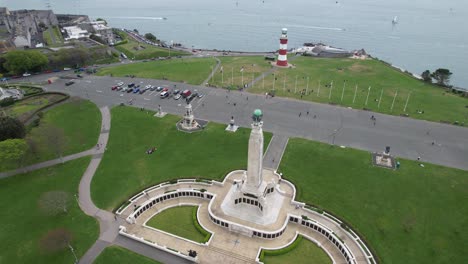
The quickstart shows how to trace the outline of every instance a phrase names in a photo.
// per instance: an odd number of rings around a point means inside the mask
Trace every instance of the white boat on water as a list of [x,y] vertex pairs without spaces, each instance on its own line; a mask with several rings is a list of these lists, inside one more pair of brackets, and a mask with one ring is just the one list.
[[397,24],[398,23],[397,18],[397,16],[395,16],[392,21],[392,24]]

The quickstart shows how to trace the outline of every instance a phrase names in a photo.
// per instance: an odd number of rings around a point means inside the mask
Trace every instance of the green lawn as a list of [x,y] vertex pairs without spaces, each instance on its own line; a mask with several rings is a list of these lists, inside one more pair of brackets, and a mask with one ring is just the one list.
[[[229,133],[224,130],[226,125],[210,122],[204,131],[188,134],[177,130],[175,125],[182,117],[169,115],[161,119],[153,117],[153,112],[147,113],[135,108],[125,107],[116,107],[111,110],[112,118],[112,127],[106,153],[93,179],[91,188],[93,200],[99,208],[114,209],[131,196],[145,188],[171,179],[182,178],[205,178],[222,180],[228,172],[239,169],[245,169],[247,165],[247,151],[250,129],[240,129],[235,133]],[[265,133],[265,150],[271,138],[271,133]],[[150,155],[144,153],[151,147],[157,147],[156,152]]]
[[[0,180],[0,210],[2,214],[0,221],[0,263],[74,263],[74,257],[68,248],[55,253],[44,252],[41,247],[40,239],[50,231],[59,228],[66,228],[71,232],[72,236],[71,244],[79,259],[98,238],[99,232],[99,225],[96,220],[84,214],[80,209],[73,195],[77,193],[80,179],[90,161],[90,157],[86,157],[59,165],[24,174],[19,175]],[[46,215],[38,208],[39,200],[42,194],[50,191],[64,191],[68,193],[70,203],[67,212],[54,216]]]
[[192,211],[198,207],[192,206],[180,206],[165,210],[151,218],[146,224],[147,225],[166,232],[200,243],[204,243],[205,236],[198,231],[193,221],[192,216]]
[[[221,62],[221,66],[218,70],[214,76],[209,82],[211,84],[218,87],[237,89],[243,86],[243,84],[250,83],[253,79],[257,77],[261,74],[271,69],[270,63],[262,56],[245,56],[243,57],[219,57]],[[258,84],[261,85],[262,81]]]
[[[468,123],[468,108],[464,107],[468,104],[468,99],[453,94],[433,85],[428,85],[396,70],[379,61],[373,60],[336,59],[305,57],[299,57],[291,62],[297,66],[292,69],[275,69],[275,75],[271,74],[265,80],[264,88],[261,80],[249,91],[262,94],[273,89],[273,81],[276,77],[274,84],[276,96],[280,96],[319,102],[337,104],[360,109],[367,108],[377,112],[396,115],[408,114],[413,118],[435,121],[447,121],[452,123],[456,121]],[[410,96],[406,111],[404,109],[408,96]],[[307,95],[301,96],[300,91],[307,91]],[[424,111],[424,114],[417,114],[418,110]],[[379,106],[379,100],[382,93],[382,99]],[[366,104],[368,91],[369,97]]]
[[103,252],[98,256],[94,262],[94,264],[113,264],[120,263],[125,264],[123,263],[142,264],[160,264],[160,262],[155,261],[151,259],[133,252],[121,247],[115,246],[112,246],[105,248]]
[[125,53],[128,58],[131,59],[141,60],[146,59],[161,57],[185,55],[190,55],[188,53],[171,49],[159,47],[140,42],[138,42],[131,37],[125,32],[119,30],[119,35],[125,39],[128,43],[117,45],[114,47],[121,52]]
[[[301,239],[297,246],[290,251],[284,254],[275,256],[273,255],[275,251],[274,250],[272,255],[265,254],[263,261],[263,263],[268,264],[324,264],[331,264],[332,262],[328,255],[320,248],[316,244],[305,238],[301,238]],[[286,248],[281,250],[288,250]]]
[[468,172],[430,164],[420,167],[418,162],[400,159],[401,169],[391,170],[371,166],[371,157],[368,152],[351,149],[343,149],[320,143],[299,139],[290,139],[279,169],[287,180],[291,180],[297,188],[297,200],[318,206],[333,213],[347,222],[366,239],[383,263],[466,263],[466,247],[468,240]]
[[142,78],[163,79],[165,78],[172,81],[181,82],[185,82],[191,84],[199,85],[208,77],[211,72],[211,67],[216,65],[216,61],[212,58],[183,58],[179,59],[156,61],[142,62],[104,68],[100,69],[97,75],[103,76],[112,74],[114,76],[119,76],[134,75]]
[[[57,158],[58,157],[51,147],[45,140],[41,128],[50,124],[63,130],[64,142],[63,156],[80,152],[91,148],[96,145],[101,126],[101,117],[99,109],[94,104],[89,101],[73,98],[69,102],[56,106],[45,112],[39,123],[39,127],[35,127],[27,134],[26,138],[31,139],[34,143],[33,148],[30,148],[21,164],[23,166]],[[0,167],[0,171],[10,170],[18,167],[20,164],[7,164],[1,163]]]

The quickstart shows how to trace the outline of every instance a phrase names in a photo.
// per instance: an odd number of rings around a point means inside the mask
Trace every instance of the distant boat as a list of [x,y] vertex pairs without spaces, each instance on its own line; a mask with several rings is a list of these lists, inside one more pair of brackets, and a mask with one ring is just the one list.
[[167,18],[165,17],[163,17],[163,20],[167,20]]
[[395,16],[392,21],[392,25],[393,23],[394,25],[398,23],[397,18],[397,16]]

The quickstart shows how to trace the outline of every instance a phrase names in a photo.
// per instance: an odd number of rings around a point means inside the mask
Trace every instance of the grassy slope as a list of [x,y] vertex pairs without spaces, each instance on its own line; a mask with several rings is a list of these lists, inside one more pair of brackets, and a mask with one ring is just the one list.
[[[71,101],[57,106],[45,112],[43,117],[40,122],[40,126],[47,123],[63,129],[66,140],[66,144],[63,156],[80,152],[91,148],[96,144],[100,131],[101,121],[101,117],[98,107],[89,101],[75,99]],[[58,158],[50,147],[40,140],[38,128],[34,128],[28,133],[27,137],[39,140],[37,147],[37,151],[35,154],[30,151],[27,153],[23,163],[23,166],[57,158]],[[16,168],[18,164],[1,164],[0,171],[4,171]]]
[[161,263],[123,248],[116,246],[111,246],[106,248],[105,248],[103,252],[98,256],[94,262],[94,264],[113,264],[117,263],[148,264],[157,264]]
[[[77,193],[80,179],[90,161],[89,156],[60,165],[0,180],[0,210],[2,214],[0,221],[0,263],[73,263],[74,259],[69,249],[56,253],[44,253],[39,250],[39,241],[41,237],[51,230],[58,228],[65,228],[71,231],[73,237],[72,244],[78,257],[82,256],[98,237],[99,231],[99,226],[96,220],[84,214],[80,209],[73,195]],[[64,215],[54,216],[45,216],[38,208],[38,200],[42,193],[56,190],[67,191],[70,195],[71,201],[68,213]]]
[[276,256],[264,256],[264,264],[285,264],[289,263],[294,264],[331,264],[332,262],[328,255],[320,248],[316,244],[305,238],[303,238],[296,248],[285,254]]
[[[200,177],[220,180],[224,178],[228,172],[239,169],[246,168],[248,140],[250,129],[240,129],[235,133],[227,133],[223,124],[209,123],[204,131],[190,134],[177,131],[175,124],[181,117],[169,115],[162,119],[153,118],[153,113],[147,114],[134,108],[124,107],[117,107],[112,109],[112,128],[106,152],[93,180],[91,188],[93,200],[99,208],[113,209],[132,195],[146,187],[171,179]],[[146,150],[154,146],[158,149],[151,155],[144,154]],[[272,135],[265,132],[265,148],[267,147]],[[112,188],[108,189],[111,183]]]
[[372,167],[370,153],[351,149],[333,148],[329,145],[298,139],[291,139],[283,158],[280,168],[286,178],[294,182],[298,190],[298,200],[317,205],[332,212],[349,223],[368,240],[370,247],[376,250],[383,263],[463,263],[466,259],[465,255],[468,238],[468,181],[467,172],[429,164],[422,168],[415,161],[401,160],[401,168],[397,171]]
[[161,230],[196,242],[203,243],[204,239],[204,235],[199,232],[194,225],[192,217],[192,211],[194,210],[194,206],[179,206],[181,207],[176,207],[165,210],[151,218],[147,223],[147,225]]
[[143,78],[147,78],[160,79],[167,78],[168,80],[180,82],[186,82],[190,84],[201,84],[209,75],[211,71],[211,66],[216,65],[216,61],[211,58],[207,58],[195,59],[191,58],[187,59],[181,58],[183,59],[175,59],[159,61],[153,61],[129,64],[106,68],[101,69],[97,74],[101,76],[112,74],[116,76],[134,75]]
[[[244,57],[220,57],[223,72],[221,72],[221,66],[209,83],[214,85],[218,87],[229,87],[231,88],[242,87],[242,74],[244,77],[244,83],[248,83],[252,81],[252,76],[257,77],[264,72],[268,71],[272,66],[265,60],[263,56],[246,56]],[[242,67],[245,69],[241,72]]]
[[[330,102],[361,109],[365,107],[377,112],[397,115],[406,113],[415,118],[436,121],[456,121],[468,123],[468,108],[464,108],[468,101],[464,98],[446,92],[442,89],[422,82],[398,71],[378,61],[372,60],[335,59],[304,57],[298,57],[292,63],[296,64],[296,69],[277,69],[275,75],[277,79],[275,83],[276,95],[301,99],[300,90],[307,88],[307,77],[309,77],[309,93],[313,90],[312,94],[302,97],[303,100],[322,102]],[[265,90],[260,81],[251,91],[257,93],[262,93],[273,88],[273,74],[265,78]],[[330,100],[330,88],[324,85],[333,82],[333,87]],[[405,103],[411,91],[410,99],[405,113],[404,111]],[[379,109],[377,103],[383,88],[382,100]],[[371,86],[367,107],[365,104],[369,86]],[[391,107],[394,95],[398,91],[392,112]],[[294,93],[296,76],[298,76],[297,87],[297,94]],[[344,80],[347,80],[343,97],[341,102]],[[355,88],[358,85],[355,103],[353,103]],[[418,114],[416,110],[424,110],[424,114]],[[319,97],[318,94],[319,80],[321,85]],[[283,90],[285,77],[287,87]]]

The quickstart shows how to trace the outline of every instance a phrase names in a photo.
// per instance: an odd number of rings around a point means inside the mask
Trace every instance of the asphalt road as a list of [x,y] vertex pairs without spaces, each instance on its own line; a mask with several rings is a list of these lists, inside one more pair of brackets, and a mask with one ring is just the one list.
[[[401,157],[415,160],[420,156],[422,161],[468,170],[468,129],[461,127],[381,114],[329,105],[276,97],[274,98],[242,92],[234,91],[229,92],[225,90],[149,79],[135,78],[118,78],[91,76],[86,75],[83,79],[76,80],[76,83],[68,87],[63,84],[68,80],[57,80],[54,84],[44,86],[48,91],[63,91],[73,95],[89,99],[99,106],[110,106],[126,103],[133,98],[133,106],[156,110],[161,104],[163,111],[173,114],[182,115],[184,111],[185,101],[181,100],[175,100],[171,98],[161,99],[157,92],[147,92],[142,95],[111,91],[110,87],[121,81],[125,83],[133,82],[139,84],[143,87],[148,84],[173,88],[175,84],[177,89],[196,89],[205,95],[203,98],[196,98],[192,103],[194,110],[195,117],[211,121],[229,124],[230,116],[234,116],[237,125],[244,127],[250,127],[252,111],[258,107],[264,112],[264,130],[290,137],[298,137],[370,151],[383,151],[387,145],[391,147],[391,154]],[[53,75],[30,76],[28,82],[44,81]],[[376,125],[370,118],[372,114],[376,117]]]

